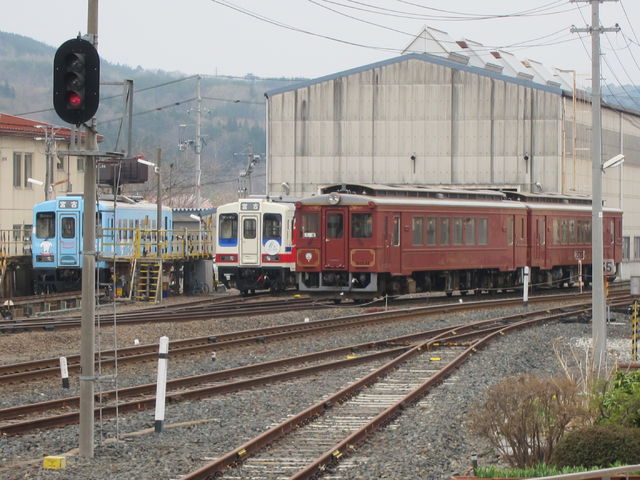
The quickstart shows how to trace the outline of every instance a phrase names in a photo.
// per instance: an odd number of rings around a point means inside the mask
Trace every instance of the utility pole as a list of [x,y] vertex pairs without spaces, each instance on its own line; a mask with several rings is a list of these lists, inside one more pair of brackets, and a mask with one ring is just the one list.
[[196,76],[197,113],[195,146],[196,160],[196,208],[200,211],[201,203],[201,152],[202,148],[201,127],[201,116],[202,110],[201,106],[202,102],[201,89],[201,75]]
[[[94,432],[95,342],[95,233],[96,211],[96,157],[88,156],[85,159],[84,186],[84,199],[82,269],[82,306],[81,329],[80,362],[81,366],[80,383],[80,439],[79,450],[82,457],[94,458]],[[88,0],[88,12],[87,33],[92,44],[97,48],[98,22],[98,0]],[[97,151],[96,121],[94,117],[91,121],[91,127],[87,129],[87,151]]]
[[591,34],[592,40],[592,149],[591,153],[592,159],[592,327],[594,366],[597,376],[602,377],[606,370],[607,350],[606,341],[607,331],[605,315],[604,284],[603,233],[602,180],[602,142],[600,74],[600,33],[619,30],[618,26],[611,28],[604,28],[600,26],[599,5],[603,0],[571,0],[575,1],[586,1],[591,3],[592,11],[592,22],[591,27],[580,29],[572,26],[571,32],[587,32]]
[[162,258],[162,253],[161,248],[162,244],[161,240],[162,222],[162,208],[161,185],[161,155],[162,151],[160,147],[157,150],[156,166],[154,170],[155,170],[157,178],[157,207],[156,230],[156,254],[158,258]]

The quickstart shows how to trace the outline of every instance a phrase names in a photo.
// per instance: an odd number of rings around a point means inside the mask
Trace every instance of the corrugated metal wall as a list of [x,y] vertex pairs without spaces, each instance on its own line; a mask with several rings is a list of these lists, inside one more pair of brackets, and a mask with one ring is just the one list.
[[416,59],[409,59],[349,74],[274,95],[269,98],[269,146],[268,193],[279,194],[283,182],[288,183],[293,196],[314,193],[318,185],[341,182],[431,184],[518,185],[526,191],[538,181],[548,191],[556,191],[561,183],[558,161],[562,154],[562,99],[559,94]]

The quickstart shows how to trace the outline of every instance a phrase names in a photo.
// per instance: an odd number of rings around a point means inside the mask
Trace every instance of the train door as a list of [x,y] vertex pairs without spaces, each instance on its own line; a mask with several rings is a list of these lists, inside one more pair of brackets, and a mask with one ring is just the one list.
[[384,257],[384,270],[394,273],[400,273],[402,269],[401,264],[401,214],[394,212],[389,215],[385,215],[384,219],[383,236],[384,247],[386,254]]
[[334,269],[345,269],[347,266],[348,244],[345,232],[348,232],[347,217],[347,208],[326,208],[323,212],[323,219],[324,233],[323,237],[325,240],[322,246],[322,257],[324,261],[323,268]]
[[391,266],[391,273],[401,273],[402,269],[401,262],[401,213],[392,213],[391,230],[391,235],[389,249],[389,258]]
[[546,268],[546,215],[537,215],[531,214],[531,222],[533,231],[530,234],[529,240],[532,245],[531,259],[528,266]]
[[59,234],[57,240],[58,264],[67,266],[79,265],[79,261],[78,252],[80,251],[79,212],[65,212],[58,215],[58,230]]
[[241,217],[239,237],[240,238],[239,247],[240,264],[253,265],[258,265],[260,262],[260,241],[258,233],[260,232],[260,215],[257,213],[253,214],[243,214]]

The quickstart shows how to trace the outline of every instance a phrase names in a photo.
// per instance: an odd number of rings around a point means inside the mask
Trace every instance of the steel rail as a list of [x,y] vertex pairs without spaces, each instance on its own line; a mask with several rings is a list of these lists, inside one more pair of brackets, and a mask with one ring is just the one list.
[[[435,338],[422,342],[389,362],[380,368],[336,393],[270,429],[266,432],[230,451],[217,459],[182,477],[182,480],[202,480],[211,478],[218,473],[237,466],[248,458],[281,438],[323,415],[333,406],[341,403],[356,395],[364,388],[371,385],[414,356],[429,352],[437,343],[446,340],[444,333]],[[555,313],[537,318],[518,321],[494,331],[476,341],[418,387],[371,420],[365,425],[347,436],[290,478],[290,480],[310,479],[353,451],[373,433],[390,422],[406,408],[414,403],[449,374],[479,348],[487,344],[491,340],[512,330],[533,324],[563,318],[565,313]],[[455,327],[451,331],[459,331],[470,327],[466,326],[462,329]],[[591,307],[585,307],[583,311],[589,311]]]
[[[472,302],[411,308],[369,313],[353,316],[347,316],[302,323],[289,324],[217,335],[172,341],[170,345],[170,355],[191,354],[252,344],[258,342],[262,343],[298,335],[305,335],[331,329],[362,326],[373,323],[387,322],[410,318],[427,314],[433,315],[482,307],[493,308],[519,304],[519,300],[510,299],[506,300],[493,300],[489,302]],[[59,358],[51,358],[0,366],[0,384],[12,383],[40,377],[50,377],[57,376],[59,372]],[[157,353],[157,346],[152,344],[122,348],[118,350],[118,362],[122,363],[155,360]],[[74,373],[79,371],[80,355],[72,355],[67,357],[68,371]],[[105,351],[101,362],[104,367],[115,362],[113,351]],[[580,303],[556,308],[566,309],[580,307],[584,304]],[[517,314],[513,317],[521,318],[521,314]]]

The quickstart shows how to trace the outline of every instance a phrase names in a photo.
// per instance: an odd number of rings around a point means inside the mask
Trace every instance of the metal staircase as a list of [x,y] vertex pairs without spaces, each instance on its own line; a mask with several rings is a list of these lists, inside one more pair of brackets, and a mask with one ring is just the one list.
[[162,259],[154,258],[135,259],[133,266],[132,279],[132,286],[129,298],[133,297],[136,301],[147,301],[156,303],[160,301],[161,287]]

